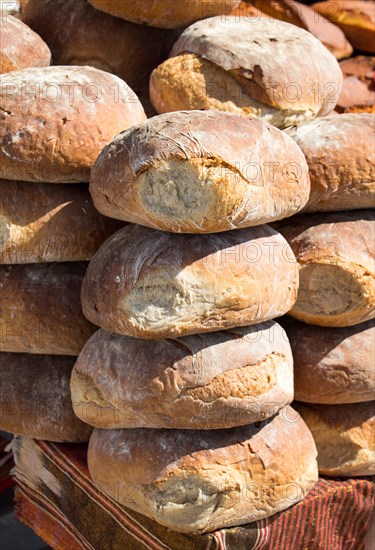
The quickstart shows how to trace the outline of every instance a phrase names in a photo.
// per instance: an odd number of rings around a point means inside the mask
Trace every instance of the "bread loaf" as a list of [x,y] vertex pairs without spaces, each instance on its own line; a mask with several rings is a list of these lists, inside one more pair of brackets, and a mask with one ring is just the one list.
[[327,18],[338,25],[344,32],[350,42],[356,49],[371,53],[375,53],[375,5],[373,1],[357,0],[336,0],[333,2],[329,0],[315,3],[311,7],[321,15]]
[[253,5],[271,18],[284,21],[302,28],[308,31],[321,41],[334,56],[338,59],[350,56],[353,50],[351,45],[346,39],[342,30],[323,16],[317,17],[313,10],[308,6],[294,0],[252,0]]
[[186,26],[194,21],[228,13],[239,5],[240,0],[175,0],[172,2],[169,0],[148,0],[140,2],[109,0],[88,0],[94,7],[110,14],[139,24],[162,28],[177,28]]
[[168,56],[170,50],[177,36],[175,32],[164,30],[147,28],[104,13],[95,9],[85,0],[29,0],[23,15],[23,20],[41,36],[51,48],[55,65],[89,65],[116,75],[123,79],[137,93],[148,87],[148,82],[151,71]]
[[309,167],[311,183],[311,191],[309,200],[304,209],[306,212],[350,210],[375,207],[375,192],[374,117],[369,114],[349,114],[338,116],[332,116],[320,118],[308,123],[300,125],[292,136],[303,151]]
[[318,452],[318,462],[319,472],[324,475],[339,477],[367,476],[375,474],[375,401],[365,403],[330,405],[306,405],[301,403],[295,404],[298,411],[313,434]]
[[0,353],[0,429],[14,434],[25,435],[32,438],[59,441],[79,442],[88,440],[92,429],[76,417],[73,411],[69,386],[70,375],[74,364],[74,358],[63,356],[33,355],[18,353]]
[[2,144],[0,151],[0,177],[5,179],[59,183],[70,183],[88,181],[91,167],[102,148],[119,132],[145,119],[143,109],[137,98],[130,88],[119,78],[91,67],[45,67],[15,71],[10,74],[0,75],[0,97],[1,101],[0,120],[0,140]]
[[370,210],[297,216],[287,222],[278,222],[275,226],[283,235],[291,246],[299,264],[299,277],[300,281],[297,302],[289,314],[302,321],[316,325],[336,327],[352,326],[374,318],[375,308],[374,268],[375,220],[375,212]]
[[292,347],[294,362],[294,377],[295,399],[302,402],[328,404],[352,403],[369,401],[375,397],[375,370],[374,366],[375,344],[375,325],[373,321],[350,327],[336,328],[320,327],[306,324],[285,316],[280,322],[285,329]]
[[375,65],[375,56],[356,56],[340,62],[340,67],[343,73],[344,77],[343,85],[339,101],[336,107],[336,111],[341,113],[350,112],[366,112],[373,113],[375,110],[375,83],[374,79]]
[[80,261],[89,260],[103,242],[123,224],[100,215],[94,207],[90,195],[86,186],[59,185],[23,182],[8,180],[0,180],[0,263],[4,264],[67,261]]
[[342,74],[336,59],[311,33],[282,21],[271,21],[266,18],[247,19],[228,16],[224,18],[216,17],[193,24],[184,31],[173,47],[170,58],[153,71],[150,82],[150,93],[152,101],[158,113],[187,109],[214,109],[234,112],[242,115],[261,118],[274,125],[283,128],[327,114],[334,109],[340,94],[342,82]]
[[82,287],[82,306],[85,314],[93,323],[117,333],[148,339],[154,339],[208,332],[259,323],[279,316],[291,309],[295,301],[298,287],[298,267],[287,243],[276,231],[266,225],[237,231],[212,235],[180,235],[164,233],[139,226],[129,225],[115,233],[98,251],[89,265]]
[[0,351],[23,353],[29,353],[63,355],[78,355],[87,339],[92,335],[95,329],[83,316],[80,303],[80,288],[87,264],[83,263],[48,263],[24,265],[0,266],[1,307],[0,312]]
[[93,335],[83,348],[72,373],[71,388],[74,409],[78,417],[95,427],[108,428],[140,428],[217,429],[249,424],[272,416],[281,408],[293,400],[293,361],[288,340],[280,326],[273,321],[251,327],[233,329],[229,331],[189,336],[180,339],[160,340],[155,342],[118,335],[102,329]]
[[135,510],[176,531],[191,533],[205,532],[259,520],[274,514],[301,500],[317,480],[316,450],[311,434],[303,422],[291,407],[286,407],[278,415],[267,421],[229,430],[198,431],[134,429],[124,430],[107,430],[95,429],[90,440],[88,454],[88,464],[91,477],[99,489],[125,506]]
[[307,203],[310,187],[307,164],[303,155],[292,139],[281,131],[258,120],[241,117],[229,113],[186,111],[161,115],[132,128],[116,137],[100,154],[92,170],[90,191],[97,209],[105,215],[167,231],[194,233],[209,233],[262,224],[291,215],[299,211]]
[[49,65],[51,58],[51,53],[47,45],[38,34],[34,32],[20,20],[8,14],[1,22],[0,66],[0,73],[6,73],[19,70],[30,67],[41,67]]

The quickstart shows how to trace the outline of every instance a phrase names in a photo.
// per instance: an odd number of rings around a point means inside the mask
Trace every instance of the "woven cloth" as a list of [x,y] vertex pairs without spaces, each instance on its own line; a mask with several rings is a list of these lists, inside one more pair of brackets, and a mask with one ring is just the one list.
[[6,450],[6,448],[9,444],[9,441],[0,435],[0,493],[4,491],[14,483],[11,476],[10,477],[10,472],[14,465],[12,454],[11,452]]
[[168,530],[146,517],[118,505],[97,490],[90,479],[86,459],[86,445],[56,444],[23,438],[17,438],[13,446],[16,458],[16,468],[15,472],[17,487],[16,497],[17,515],[54,549],[63,550],[142,550],[147,549],[164,550],[360,550],[365,548],[364,540],[374,506],[375,488],[374,479],[321,479],[304,500],[287,510],[267,519],[235,528],[219,530],[213,533],[201,535],[185,535]]

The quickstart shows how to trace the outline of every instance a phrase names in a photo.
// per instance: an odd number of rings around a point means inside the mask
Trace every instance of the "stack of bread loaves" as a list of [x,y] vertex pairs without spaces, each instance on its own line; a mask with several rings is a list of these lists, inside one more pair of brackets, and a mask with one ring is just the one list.
[[[23,53],[30,53],[31,57],[15,55],[18,37],[11,33],[5,35],[5,41],[17,40],[9,49],[14,55],[0,78],[0,166],[0,282],[1,294],[0,329],[0,429],[34,438],[58,441],[86,441],[92,430],[74,415],[70,394],[69,381],[75,358],[95,329],[83,316],[80,304],[80,289],[87,263],[102,243],[123,224],[100,215],[94,207],[87,187],[91,165],[102,148],[119,131],[143,120],[146,116],[135,95],[129,103],[131,91],[123,81],[107,73],[88,67],[37,67],[49,62],[45,56],[47,47],[24,48]],[[10,72],[11,63],[18,68],[24,67],[26,61],[35,67]],[[21,31],[25,25],[15,19],[9,22]],[[114,85],[121,101],[116,100]]]
[[82,287],[82,309],[89,320],[101,327],[85,345],[72,372],[71,387],[73,404],[77,417],[95,427],[89,443],[88,462],[92,479],[107,495],[172,529],[183,532],[204,532],[227,526],[238,525],[272,515],[301,499],[317,480],[316,449],[310,432],[289,405],[293,398],[293,367],[290,346],[280,326],[273,320],[293,307],[298,289],[298,267],[286,239],[265,223],[297,213],[307,202],[310,186],[307,164],[298,146],[288,135],[262,121],[224,112],[204,111],[183,111],[156,116],[118,135],[100,154],[92,170],[90,189],[96,208],[104,215],[131,222],[108,239],[90,262]]
[[373,144],[374,120],[371,114],[343,114],[335,117],[328,117],[302,125],[296,131],[294,137],[304,153],[310,168],[311,192],[304,214],[275,225],[292,247],[299,264],[300,284],[297,301],[290,314],[294,319],[285,320],[285,327],[291,342],[295,364],[295,398],[301,402],[296,407],[312,431],[317,445],[319,470],[325,475],[344,476],[375,474],[375,373],[374,368],[375,334],[374,316],[375,308],[374,262],[375,220],[375,181]]

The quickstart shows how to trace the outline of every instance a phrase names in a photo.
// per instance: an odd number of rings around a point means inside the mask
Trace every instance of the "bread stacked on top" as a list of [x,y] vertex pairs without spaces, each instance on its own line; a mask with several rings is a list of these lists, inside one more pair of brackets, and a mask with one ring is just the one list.
[[95,483],[111,497],[175,530],[185,532],[202,532],[253,521],[273,514],[300,500],[317,480],[316,450],[309,430],[289,405],[293,398],[293,363],[289,342],[275,319],[292,309],[298,289],[298,267],[287,241],[266,223],[297,213],[308,201],[310,183],[306,161],[297,144],[288,135],[262,121],[223,112],[183,111],[156,116],[121,133],[99,154],[91,173],[90,191],[98,211],[130,223],[110,237],[91,260],[82,285],[82,307],[87,319],[102,328],[87,341],[72,372],[71,385],[73,405],[78,417],[95,428],[89,444],[89,469]]
[[[55,441],[87,441],[92,429],[74,415],[70,394],[69,381],[75,358],[95,329],[83,315],[80,303],[80,290],[87,263],[102,243],[123,224],[100,215],[93,205],[87,186],[91,166],[103,146],[121,130],[145,119],[143,108],[136,97],[123,80],[91,67],[65,67],[37,66],[49,63],[42,40],[21,22],[8,16],[4,24],[14,26],[12,33],[6,33],[1,58],[5,72],[0,77],[1,108],[0,113],[0,281],[1,297],[0,320],[0,430]],[[117,86],[120,99],[133,95],[133,102],[116,101],[113,86]],[[31,38],[19,51],[20,32]],[[4,53],[6,47],[13,57]]]
[[299,264],[300,283],[297,301],[290,314],[294,319],[286,320],[284,325],[291,342],[295,367],[295,397],[300,403],[296,407],[312,431],[317,445],[319,470],[322,474],[336,476],[374,475],[375,453],[375,374],[374,363],[375,341],[375,254],[374,250],[375,236],[375,168],[373,148],[374,120],[371,114],[343,114],[336,117],[328,117],[300,126],[293,135],[305,155],[310,168],[311,194],[303,214],[276,224],[277,228],[289,242]]

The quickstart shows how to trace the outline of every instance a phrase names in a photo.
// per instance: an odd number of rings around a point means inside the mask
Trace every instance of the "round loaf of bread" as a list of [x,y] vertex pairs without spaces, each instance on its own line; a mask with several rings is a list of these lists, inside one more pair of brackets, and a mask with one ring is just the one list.
[[82,313],[80,301],[80,290],[87,263],[61,263],[0,266],[0,281],[1,297],[0,320],[0,351],[23,353],[28,353],[77,356],[88,339],[95,331],[95,327],[85,319]]
[[313,434],[318,452],[318,462],[319,472],[324,475],[339,477],[366,476],[375,474],[375,401],[365,403],[330,405],[307,405],[300,403],[295,403],[297,410]]
[[375,7],[373,1],[359,0],[336,0],[333,2],[329,0],[315,3],[311,7],[321,15],[327,18],[338,25],[342,29],[352,45],[358,50],[371,53],[375,53]]
[[0,180],[0,264],[78,261],[90,260],[101,244],[123,224],[114,220],[101,216],[94,207],[87,187],[83,185],[59,185],[23,182],[8,180]]
[[267,225],[214,235],[180,235],[161,232],[135,225],[128,225],[110,237],[95,255],[88,268],[82,287],[82,307],[87,318],[97,325],[117,333],[148,339],[155,339],[218,331],[224,329],[254,324],[275,318],[290,310],[295,301],[298,287],[298,267],[290,247],[281,235]]
[[99,489],[123,505],[135,510],[176,531],[191,533],[200,533],[259,520],[285,509],[302,499],[318,479],[315,445],[311,434],[299,416],[288,406],[270,420],[229,430],[196,431],[192,430],[155,430],[145,429],[111,430],[94,429],[89,445],[88,456],[88,466],[92,479]]
[[150,83],[151,99],[158,113],[188,109],[211,109],[231,111],[242,115],[261,118],[274,125],[283,128],[327,114],[333,110],[338,100],[342,84],[342,73],[335,57],[310,33],[289,23],[261,18],[247,19],[229,16],[224,18],[215,17],[193,24],[184,31],[173,47],[170,58],[153,71]]
[[184,111],[157,116],[117,136],[100,154],[92,170],[90,189],[96,208],[105,215],[167,231],[191,233],[210,233],[262,224],[293,215],[306,204],[310,190],[308,168],[301,150],[287,134],[259,120],[242,117],[229,113],[190,111]]
[[74,364],[74,358],[64,356],[34,355],[19,353],[0,353],[0,429],[15,434],[24,435],[30,438],[61,442],[79,442],[88,441],[92,429],[76,417],[73,411],[69,386],[70,375]]
[[375,82],[374,78],[375,66],[375,56],[355,56],[340,62],[340,67],[343,73],[344,77],[343,85],[339,101],[336,107],[336,111],[340,113],[352,112],[356,113],[361,112],[366,112],[371,113],[375,112]]
[[178,28],[186,26],[195,21],[228,13],[239,5],[240,0],[173,0],[144,0],[140,1],[96,0],[88,0],[94,7],[117,17],[143,25],[162,28]]
[[352,47],[346,39],[342,30],[323,16],[317,17],[313,10],[308,6],[294,0],[252,0],[253,5],[271,18],[281,20],[290,23],[307,30],[320,40],[334,56],[338,59],[350,56],[353,51]]
[[1,22],[0,64],[0,74],[19,70],[30,67],[42,67],[50,64],[51,57],[51,53],[47,45],[38,34],[33,31],[25,24],[17,18],[7,15]]
[[286,222],[278,222],[275,226],[283,235],[291,246],[299,264],[299,277],[300,281],[297,301],[290,313],[293,317],[310,324],[334,327],[352,326],[374,318],[375,314],[375,212],[370,210],[297,216]]
[[104,146],[119,132],[145,119],[144,111],[138,99],[125,82],[115,76],[91,67],[60,67],[29,68],[0,76],[0,97],[1,101],[0,120],[0,140],[2,144],[0,151],[0,176],[4,179],[58,183],[75,183],[89,180],[90,170],[97,156]]
[[375,192],[374,117],[370,114],[349,114],[338,116],[323,117],[298,126],[292,135],[305,155],[309,167],[311,183],[311,191],[309,201],[303,210],[307,212],[350,210],[375,207]]
[[173,44],[177,37],[175,32],[137,25],[94,9],[86,0],[29,0],[23,14],[23,20],[45,40],[51,49],[55,65],[89,65],[116,75],[121,78],[138,93],[148,87],[148,82],[151,71],[168,56]]
[[375,396],[375,370],[374,366],[375,344],[375,323],[372,321],[351,327],[336,328],[320,327],[306,324],[286,316],[280,322],[285,329],[292,347],[294,362],[294,377],[295,399],[302,402],[326,404],[334,404],[364,402],[372,400]]
[[188,336],[180,339],[160,340],[156,342],[123,336],[101,329],[91,337],[82,350],[72,373],[71,388],[74,409],[78,417],[95,427],[104,428],[141,428],[215,429],[232,427],[253,423],[272,416],[281,408],[293,400],[293,361],[289,343],[283,329],[274,320],[263,324],[221,332]]

